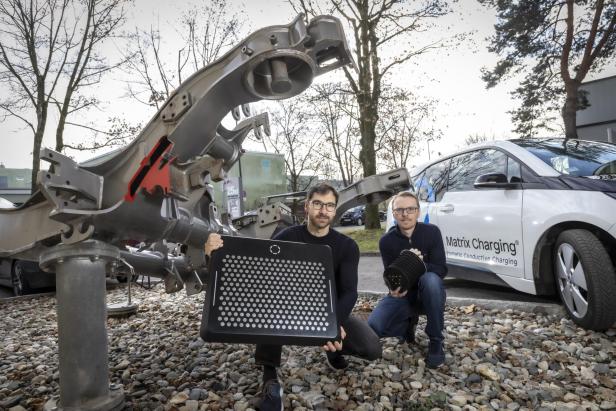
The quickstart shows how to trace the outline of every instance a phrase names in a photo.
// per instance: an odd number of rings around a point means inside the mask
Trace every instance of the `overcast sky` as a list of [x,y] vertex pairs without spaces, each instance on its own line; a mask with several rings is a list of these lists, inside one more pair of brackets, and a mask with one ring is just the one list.
[[[514,86],[513,81],[487,91],[480,77],[480,67],[494,65],[496,57],[488,52],[486,38],[492,34],[495,21],[494,13],[481,7],[475,0],[462,0],[455,4],[455,13],[440,20],[436,29],[414,39],[420,45],[444,36],[462,32],[473,33],[470,41],[457,47],[423,56],[392,73],[391,81],[396,85],[418,91],[420,95],[437,99],[439,103],[437,113],[444,136],[441,141],[430,143],[432,158],[440,153],[445,154],[462,146],[465,138],[472,134],[492,136],[498,139],[511,137],[512,126],[508,112],[516,106],[508,94]],[[176,24],[186,2],[174,2],[155,0],[136,0],[126,25],[127,30],[135,26],[146,28],[159,22],[163,36],[163,46],[171,50],[179,41]],[[128,115],[129,120],[146,124],[155,112],[154,108],[147,108],[125,98],[127,88],[120,73],[109,77],[97,90],[100,98],[107,101],[102,110],[88,113],[89,120],[100,118],[100,127],[105,129],[105,120],[114,115]],[[19,123],[8,120],[0,124],[3,146],[0,152],[0,160],[6,167],[31,168],[32,135]],[[269,25],[289,23],[294,16],[293,10],[286,1],[246,1],[230,0],[234,7],[245,12],[250,31]],[[48,129],[44,144],[53,148],[56,116],[52,113],[49,118]],[[67,129],[67,141],[74,143],[80,139],[79,129]],[[412,165],[427,161],[427,145],[420,154],[411,161]],[[92,157],[92,153],[68,151],[79,161]],[[340,74],[332,75],[319,81],[331,80]],[[262,146],[251,146],[247,147],[262,150]],[[386,50],[387,54],[396,50]]]

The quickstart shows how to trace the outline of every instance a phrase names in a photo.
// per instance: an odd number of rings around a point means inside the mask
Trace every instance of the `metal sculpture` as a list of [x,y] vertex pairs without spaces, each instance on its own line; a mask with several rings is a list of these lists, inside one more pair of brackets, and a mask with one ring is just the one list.
[[[41,159],[51,163],[49,170],[39,172],[36,192],[18,209],[0,209],[0,256],[36,260],[44,269],[56,272],[60,375],[60,409],[108,410],[122,408],[124,395],[119,387],[109,387],[105,317],[105,276],[131,269],[131,274],[146,274],[163,278],[167,293],[185,288],[188,295],[203,291],[207,275],[202,246],[211,232],[238,235],[233,225],[221,223],[212,195],[210,181],[220,181],[242,153],[241,144],[250,131],[270,133],[267,114],[256,115],[241,122],[232,131],[222,126],[221,121],[230,112],[239,117],[239,106],[245,115],[251,115],[246,104],[263,99],[285,99],[301,93],[310,85],[314,77],[352,62],[339,19],[329,16],[320,16],[306,23],[301,15],[288,25],[273,26],[258,30],[217,61],[201,70],[183,82],[137,137],[126,147],[79,164],[61,154],[48,149],[41,150]],[[399,189],[408,187],[408,176],[404,169],[389,174],[371,177],[343,191],[341,212],[357,203],[380,201]],[[253,220],[242,219],[236,223],[251,235],[269,238],[276,225],[290,221],[282,206],[267,207]],[[164,240],[183,244],[182,253],[170,254]],[[127,241],[143,242],[152,246],[137,251],[126,246]]]

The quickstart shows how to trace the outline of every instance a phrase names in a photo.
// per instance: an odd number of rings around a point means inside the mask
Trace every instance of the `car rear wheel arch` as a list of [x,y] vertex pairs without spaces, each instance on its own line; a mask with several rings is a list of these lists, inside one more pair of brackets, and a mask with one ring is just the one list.
[[[582,327],[595,330],[602,330],[611,326],[616,319],[613,313],[613,304],[611,295],[616,294],[616,272],[615,267],[616,241],[606,232],[595,226],[585,223],[572,222],[560,224],[549,229],[537,244],[533,261],[533,267],[537,294],[558,294],[562,301],[572,320]],[[562,268],[557,271],[559,260]],[[577,279],[583,279],[581,283]]]
[[552,263],[553,259],[554,247],[559,236],[563,231],[577,229],[583,229],[591,232],[596,236],[606,249],[611,258],[613,267],[616,267],[616,240],[609,233],[594,225],[588,223],[577,221],[570,221],[557,224],[549,228],[540,238],[535,247],[532,266],[533,272],[533,277],[537,295],[556,295],[557,293]]

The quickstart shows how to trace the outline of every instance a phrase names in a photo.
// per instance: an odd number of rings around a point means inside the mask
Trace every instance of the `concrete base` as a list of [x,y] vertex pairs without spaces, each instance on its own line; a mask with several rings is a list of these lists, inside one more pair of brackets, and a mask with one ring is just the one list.
[[124,408],[125,400],[123,389],[120,387],[111,386],[109,390],[109,394],[106,398],[101,398],[87,402],[78,407],[63,407],[57,403],[59,398],[55,397],[52,398],[46,402],[43,408],[44,411],[78,411],[82,410],[95,411],[119,411]]

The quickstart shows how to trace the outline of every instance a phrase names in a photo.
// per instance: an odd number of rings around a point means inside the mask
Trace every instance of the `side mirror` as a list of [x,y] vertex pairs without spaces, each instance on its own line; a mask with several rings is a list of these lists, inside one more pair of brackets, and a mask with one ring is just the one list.
[[510,189],[519,188],[520,184],[518,183],[508,182],[506,175],[502,173],[490,173],[488,174],[484,174],[477,177],[473,186],[478,189],[485,188],[493,188]]

